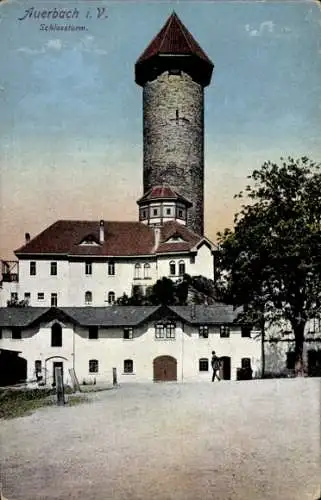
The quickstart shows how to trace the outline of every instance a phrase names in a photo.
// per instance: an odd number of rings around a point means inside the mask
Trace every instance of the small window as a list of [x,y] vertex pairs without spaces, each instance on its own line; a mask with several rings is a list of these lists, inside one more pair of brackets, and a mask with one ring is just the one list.
[[91,305],[92,303],[92,292],[90,291],[86,291],[85,294],[85,305]]
[[145,263],[144,266],[144,278],[150,278],[150,265],[149,263]]
[[202,372],[208,372],[209,368],[209,362],[207,358],[200,358],[199,361],[199,371]]
[[30,274],[31,276],[35,276],[36,274],[36,263],[35,261],[31,261],[30,264]]
[[158,216],[158,210],[159,209],[155,208],[153,210],[153,216]]
[[12,330],[12,339],[20,340],[22,338],[22,334],[21,329],[20,327],[13,327]]
[[178,216],[179,218],[183,218],[183,211],[184,210],[180,209],[178,211]]
[[52,293],[51,296],[51,307],[57,307],[57,293]]
[[108,275],[113,276],[115,275],[115,263],[113,261],[109,261],[108,264]]
[[229,326],[225,325],[221,325],[220,328],[220,337],[223,338],[228,338],[230,335],[230,330]]
[[179,275],[182,276],[185,274],[185,265],[184,261],[179,261]]
[[166,215],[171,215],[171,208],[167,208],[166,211]]
[[173,339],[175,338],[175,325],[173,323],[169,323],[167,324],[166,325],[166,338]]
[[133,328],[129,327],[125,327],[127,328],[124,328],[123,333],[123,339],[128,340],[134,339],[133,338]]
[[88,338],[91,339],[98,339],[98,326],[89,326],[88,333]]
[[58,323],[54,323],[51,328],[51,346],[54,347],[62,347],[62,328],[60,324]]
[[133,373],[133,361],[131,359],[128,359],[124,360],[124,373]]
[[51,262],[50,267],[50,275],[52,276],[56,276],[57,274],[57,262]]
[[287,369],[292,370],[296,369],[295,368],[295,352],[293,351],[289,351],[288,353],[287,351],[287,356],[286,365]]
[[139,279],[141,276],[141,265],[138,263],[135,264],[134,273],[134,279]]
[[241,330],[241,336],[244,338],[250,338],[251,336],[251,326],[247,325],[242,325]]
[[28,302],[30,301],[31,297],[31,296],[30,292],[25,292],[24,295],[24,300]]
[[38,292],[37,296],[38,300],[44,300],[44,293],[42,292]]
[[98,373],[98,369],[99,363],[98,365],[98,360],[94,359],[90,360],[89,361],[89,372],[92,373]]
[[200,325],[199,328],[199,337],[202,338],[206,338],[207,340],[208,336],[208,326],[206,325]]
[[85,274],[88,275],[92,275],[92,262],[88,261],[86,262],[85,263]]
[[113,304],[115,303],[115,293],[112,291],[111,290],[108,294],[108,304],[112,305]]
[[174,261],[171,261],[169,264],[169,268],[170,274],[171,276],[175,276],[176,274],[176,266]]
[[191,256],[190,258],[190,262],[191,264],[195,264],[195,256]]
[[164,326],[163,324],[156,324],[155,327],[155,337],[159,339],[159,338],[163,338],[165,337]]

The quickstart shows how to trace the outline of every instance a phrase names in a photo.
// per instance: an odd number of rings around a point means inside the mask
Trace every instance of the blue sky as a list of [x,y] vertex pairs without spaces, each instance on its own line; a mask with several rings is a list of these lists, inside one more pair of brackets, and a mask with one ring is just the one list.
[[[82,219],[137,220],[136,200],[142,195],[142,89],[134,83],[134,63],[174,10],[215,64],[212,82],[205,92],[205,225],[207,235],[214,240],[217,231],[231,224],[239,203],[232,197],[247,183],[246,176],[268,159],[277,161],[282,156],[308,156],[319,162],[321,150],[321,17],[319,5],[314,2],[156,2],[47,2],[38,0],[33,2],[8,1],[0,5],[0,45],[6,49],[0,51],[0,152],[1,170],[0,257],[11,258],[13,249],[20,246],[26,230],[33,236],[55,220],[63,218]],[[49,24],[55,21],[28,19],[18,21],[32,5],[38,11],[71,8],[79,9],[78,19],[70,21],[60,20],[56,24],[86,25],[87,32],[41,31],[40,23]],[[97,7],[106,7],[107,19],[95,19]],[[85,19],[88,8],[93,18]]]

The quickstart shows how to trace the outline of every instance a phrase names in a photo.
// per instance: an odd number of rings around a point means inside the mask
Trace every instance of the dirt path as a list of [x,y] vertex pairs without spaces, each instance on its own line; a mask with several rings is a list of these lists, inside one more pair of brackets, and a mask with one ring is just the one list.
[[91,395],[92,403],[68,408],[45,408],[28,417],[0,423],[3,492],[9,500],[23,500],[79,498],[98,500],[276,500],[314,500],[321,474],[320,463],[320,379],[302,379],[298,380],[270,380],[262,381],[182,384],[125,385],[116,391],[108,391]]

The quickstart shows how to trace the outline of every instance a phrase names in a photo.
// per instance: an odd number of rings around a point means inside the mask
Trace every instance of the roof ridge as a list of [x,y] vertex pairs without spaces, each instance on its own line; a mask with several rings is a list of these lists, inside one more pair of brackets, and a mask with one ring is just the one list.
[[172,23],[174,17],[173,13],[168,20],[168,26],[167,26],[165,31],[164,32],[162,40],[159,46],[157,51],[158,53],[162,51],[161,50],[163,44],[165,40],[169,29]]

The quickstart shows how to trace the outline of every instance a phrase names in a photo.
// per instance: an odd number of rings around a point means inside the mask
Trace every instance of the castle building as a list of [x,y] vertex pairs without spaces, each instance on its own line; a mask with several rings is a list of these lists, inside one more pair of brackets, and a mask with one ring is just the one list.
[[85,305],[100,307],[114,304],[116,299],[124,294],[131,295],[135,286],[139,287],[143,293],[159,279],[166,276],[176,281],[185,274],[200,275],[214,280],[214,263],[215,245],[203,235],[204,214],[204,87],[210,83],[213,65],[174,12],[162,29],[139,58],[135,66],[135,78],[137,83],[143,87],[143,195],[138,201],[138,222],[59,220],[34,237],[26,232],[24,245],[15,251],[18,261],[2,262],[1,307],[8,303],[24,300],[31,306],[44,307],[81,307]]

